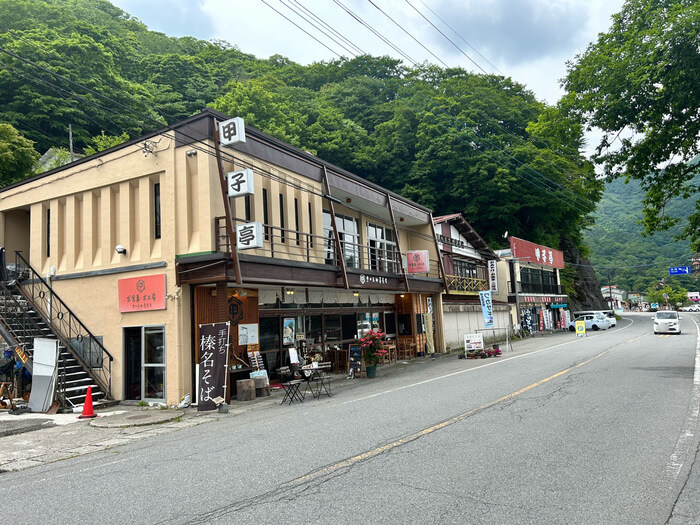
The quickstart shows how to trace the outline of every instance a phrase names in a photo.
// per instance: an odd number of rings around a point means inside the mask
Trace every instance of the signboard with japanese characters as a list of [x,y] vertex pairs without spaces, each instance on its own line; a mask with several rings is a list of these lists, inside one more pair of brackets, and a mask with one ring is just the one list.
[[492,299],[490,291],[479,291],[479,297],[481,305],[485,328],[493,328],[494,324],[493,313]]
[[229,172],[227,175],[228,197],[236,197],[248,194],[254,194],[254,175],[252,169],[247,168],[239,171]]
[[220,123],[219,126],[219,139],[222,146],[231,146],[238,143],[246,142],[244,118],[236,117]]
[[406,263],[407,273],[424,273],[429,272],[429,261],[428,250],[417,250],[415,251],[408,251],[406,254]]
[[510,245],[512,256],[522,262],[537,264],[562,269],[564,268],[564,259],[562,251],[540,245],[511,236],[510,239]]
[[226,398],[226,377],[229,342],[229,334],[230,322],[222,323],[199,325],[200,332],[199,349],[199,369],[197,406],[199,411],[213,410],[217,407],[214,399],[218,397]]
[[258,222],[254,222],[252,223],[248,223],[236,226],[237,242],[238,250],[242,250],[256,248],[263,248],[263,230],[262,223]]
[[478,351],[484,350],[484,341],[483,334],[479,333],[474,334],[465,334],[464,336],[465,352],[469,352]]
[[154,310],[161,310],[166,309],[166,278],[165,274],[121,279],[118,280],[118,289],[119,311],[123,313]]
[[497,260],[488,260],[488,271],[489,283],[490,291],[497,296],[498,292],[498,287],[497,264]]

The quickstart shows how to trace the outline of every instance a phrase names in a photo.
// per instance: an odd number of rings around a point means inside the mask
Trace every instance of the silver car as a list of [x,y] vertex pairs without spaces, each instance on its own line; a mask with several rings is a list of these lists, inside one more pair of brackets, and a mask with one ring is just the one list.
[[652,317],[654,334],[663,333],[672,333],[681,334],[681,327],[680,322],[681,318],[676,311],[658,311],[654,317]]

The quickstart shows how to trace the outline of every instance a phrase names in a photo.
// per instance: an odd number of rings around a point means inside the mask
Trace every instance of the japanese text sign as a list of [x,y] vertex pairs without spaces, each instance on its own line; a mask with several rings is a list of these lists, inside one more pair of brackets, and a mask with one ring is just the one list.
[[679,275],[690,274],[690,267],[688,266],[684,266],[680,267],[670,267],[669,270],[670,275]]
[[263,248],[263,232],[262,223],[256,222],[248,223],[236,226],[237,242],[237,246],[239,250],[258,248]]
[[200,330],[199,351],[199,375],[197,405],[199,411],[212,410],[216,408],[215,397],[225,398],[226,390],[226,374],[227,368],[230,322],[213,324],[199,325]]
[[228,173],[227,175],[228,197],[236,197],[247,194],[254,194],[254,175],[252,170],[247,168],[243,170]]
[[564,268],[564,259],[562,251],[540,245],[514,237],[510,237],[510,246],[513,257],[522,261],[562,269]]
[[490,291],[497,296],[498,292],[498,287],[497,264],[497,260],[488,260],[488,271],[489,283]]
[[121,279],[118,280],[119,311],[123,313],[154,310],[161,310],[166,309],[166,278],[165,274],[158,274],[149,276]]
[[464,337],[465,348],[465,352],[475,351],[479,351],[484,350],[484,341],[483,334],[479,333],[474,334],[465,334]]
[[429,265],[428,250],[417,250],[415,251],[410,251],[406,252],[407,269],[407,273],[420,273],[429,272]]
[[491,291],[480,291],[479,294],[480,303],[481,303],[483,319],[484,319],[485,328],[493,328],[494,324],[493,315],[493,307],[492,302]]
[[230,146],[239,143],[246,142],[244,119],[236,117],[220,123],[219,126],[219,137],[220,143],[224,146]]

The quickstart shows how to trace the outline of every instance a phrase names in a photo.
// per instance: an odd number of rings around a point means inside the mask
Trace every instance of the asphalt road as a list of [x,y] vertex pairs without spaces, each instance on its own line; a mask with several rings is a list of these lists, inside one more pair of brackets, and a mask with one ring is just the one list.
[[683,314],[684,334],[676,336],[652,335],[650,315],[633,313],[614,328],[579,340],[572,333],[525,343],[534,353],[506,353],[502,358],[477,361],[435,359],[390,376],[362,382],[361,387],[341,391],[334,398],[266,409],[73,459],[0,476],[3,519],[9,523],[357,523],[666,523],[687,477],[698,446],[698,410],[700,383],[693,380],[700,353],[697,314]]

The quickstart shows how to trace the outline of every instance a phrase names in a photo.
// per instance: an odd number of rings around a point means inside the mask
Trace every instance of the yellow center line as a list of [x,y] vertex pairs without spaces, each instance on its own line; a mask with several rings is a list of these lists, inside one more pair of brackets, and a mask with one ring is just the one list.
[[[458,415],[393,442],[317,470],[291,481],[289,485],[298,485],[312,480],[319,477],[353,465],[361,461],[366,460],[407,443],[463,420],[477,413],[485,410],[504,401],[511,399],[565,374],[574,369],[585,365],[606,354],[610,351],[607,350],[587,360],[556,373],[548,377],[479,407]],[[634,338],[631,342],[639,338]]]

